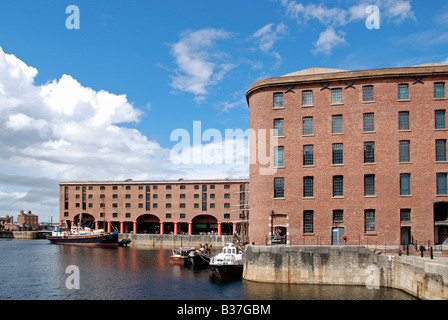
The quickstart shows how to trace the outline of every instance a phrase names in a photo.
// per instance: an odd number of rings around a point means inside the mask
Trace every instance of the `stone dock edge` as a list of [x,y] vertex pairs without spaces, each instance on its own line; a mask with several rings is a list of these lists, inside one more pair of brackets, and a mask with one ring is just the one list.
[[411,256],[397,256],[374,251],[363,246],[260,246],[248,245],[245,250],[243,279],[256,282],[302,284],[357,285],[373,289],[381,287],[395,288],[406,292],[422,300],[448,300],[448,257],[439,257],[434,259]]

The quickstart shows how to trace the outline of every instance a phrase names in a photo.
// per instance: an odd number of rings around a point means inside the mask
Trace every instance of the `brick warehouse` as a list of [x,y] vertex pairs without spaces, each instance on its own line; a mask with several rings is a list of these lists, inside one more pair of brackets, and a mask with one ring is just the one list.
[[247,202],[248,180],[240,179],[208,180],[185,180],[181,179],[170,181],[134,181],[130,180],[122,181],[70,182],[60,183],[60,224],[70,226],[77,224],[82,212],[82,225],[97,229],[103,227],[103,220],[108,231],[118,231],[122,233],[179,234],[232,234],[237,226],[237,222],[247,218]]
[[[448,211],[446,142],[447,138],[446,115],[447,108],[446,87],[448,64],[427,64],[415,67],[353,71],[313,68],[280,77],[262,80],[253,84],[246,94],[250,115],[250,128],[255,131],[272,129],[277,138],[277,147],[267,146],[274,154],[276,173],[269,175],[260,173],[262,166],[258,161],[250,165],[250,187],[252,191],[249,200],[251,237],[250,241],[259,244],[278,241],[291,244],[342,244],[342,236],[347,236],[347,244],[371,244],[396,246],[409,243],[429,244],[441,244],[448,238]],[[251,137],[251,152],[257,152],[256,135]]]

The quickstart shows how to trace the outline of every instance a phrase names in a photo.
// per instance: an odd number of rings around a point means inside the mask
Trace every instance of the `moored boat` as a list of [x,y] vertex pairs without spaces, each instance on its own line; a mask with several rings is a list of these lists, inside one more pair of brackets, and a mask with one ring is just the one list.
[[205,268],[209,266],[209,264],[211,257],[211,247],[210,247],[206,244],[205,246],[201,245],[200,249],[192,251],[189,254],[186,263],[194,269]]
[[74,245],[82,246],[105,247],[118,247],[118,232],[109,233],[105,233],[104,230],[79,229],[78,227],[72,227],[71,229],[65,228],[61,228],[55,229],[52,233],[52,235],[46,238],[53,244]]
[[173,250],[172,254],[169,259],[170,263],[178,263],[185,264],[186,259],[187,259],[190,252],[195,250],[195,248],[193,247],[187,248],[179,247],[181,248],[173,249]]
[[120,239],[118,243],[118,247],[119,246],[123,247],[126,246],[132,242],[132,240],[131,240],[127,238],[128,239]]
[[236,278],[241,278],[243,271],[243,266],[242,251],[237,247],[233,244],[229,244],[223,248],[222,252],[212,257],[210,260],[209,266],[214,276],[222,279],[235,277]]

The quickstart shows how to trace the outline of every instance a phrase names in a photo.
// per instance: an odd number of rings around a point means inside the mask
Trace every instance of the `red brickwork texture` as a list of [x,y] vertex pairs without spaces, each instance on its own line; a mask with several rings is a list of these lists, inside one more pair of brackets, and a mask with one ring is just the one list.
[[[358,77],[356,72],[350,72],[351,78],[346,80],[339,73],[323,80],[316,76],[308,81],[302,81],[303,77],[281,79],[275,77],[268,86],[261,83],[253,85],[247,95],[250,112],[250,128],[256,131],[260,129],[273,129],[274,118],[284,118],[284,137],[278,139],[278,145],[284,147],[285,168],[279,168],[274,175],[259,175],[260,163],[253,163],[250,167],[250,179],[251,241],[260,244],[264,244],[274,225],[286,227],[290,244],[331,244],[332,227],[344,227],[349,244],[378,244],[399,245],[401,241],[400,209],[411,209],[411,222],[405,225],[410,226],[413,239],[424,244],[435,241],[434,202],[448,201],[448,196],[438,196],[436,190],[436,173],[448,172],[447,162],[435,163],[435,140],[448,138],[448,130],[435,130],[435,110],[447,110],[447,99],[434,99],[434,83],[447,81],[448,68],[444,67],[437,75],[431,68],[403,68],[390,76],[378,77],[379,71],[365,71]],[[332,197],[332,178],[341,174],[344,178],[344,196],[339,198]],[[410,140],[410,163],[399,163],[399,140]],[[400,173],[411,173],[411,196],[400,196]],[[332,165],[332,147],[333,143],[343,143],[344,157],[343,165]],[[375,174],[375,197],[364,197],[364,176],[368,174]],[[312,210],[314,214],[314,233],[304,235],[303,214],[304,210]],[[364,164],[364,144],[368,141],[375,141],[375,164]],[[314,176],[314,198],[303,199],[303,178],[307,176]],[[365,233],[364,212],[368,209],[375,209],[375,232]],[[314,145],[314,167],[303,167],[303,145]],[[285,199],[274,199],[274,177],[283,177],[285,181]],[[321,83],[330,83],[329,88],[342,88],[343,104],[332,105],[331,91],[322,87]],[[375,132],[363,133],[363,113],[374,113]],[[398,115],[400,111],[409,111],[410,130],[400,131],[398,127]],[[302,117],[313,117],[314,135],[302,136]],[[343,115],[343,134],[332,134],[332,115]],[[398,101],[398,86],[401,82],[409,85],[409,101]],[[304,90],[313,90],[313,107],[302,107],[302,94]],[[273,109],[273,94],[277,92],[284,92],[284,109]],[[374,85],[374,102],[363,102],[363,86]],[[343,210],[343,223],[333,223],[333,210]],[[251,144],[252,152],[257,149],[257,141],[252,137]],[[284,215],[275,218],[272,223],[270,219],[271,213]],[[416,75],[424,81],[414,83]],[[355,89],[346,85],[355,81]],[[292,86],[294,91],[287,91]]]

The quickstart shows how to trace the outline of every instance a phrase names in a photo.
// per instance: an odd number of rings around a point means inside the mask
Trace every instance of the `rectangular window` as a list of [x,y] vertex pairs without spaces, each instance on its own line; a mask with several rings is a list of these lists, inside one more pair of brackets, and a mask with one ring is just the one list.
[[275,167],[283,167],[285,166],[284,159],[284,147],[282,146],[278,147],[275,147],[274,151],[275,151],[274,155],[275,157],[274,162],[275,160]]
[[332,89],[332,104],[342,104],[342,88],[334,88],[336,89]]
[[310,234],[314,233],[314,212],[312,211],[304,211],[303,218],[303,232],[306,234]]
[[410,130],[409,112],[407,111],[403,111],[399,112],[399,130]]
[[333,197],[340,197],[344,196],[343,177],[344,176],[333,176]]
[[186,208],[186,204],[185,203],[181,203],[180,206],[180,208]]
[[274,198],[284,198],[284,178],[275,178],[274,181]]
[[303,120],[303,135],[313,135],[313,117],[304,117]]
[[333,223],[342,223],[343,221],[343,210],[333,210]]
[[303,91],[302,94],[302,105],[305,106],[313,106],[313,93],[310,89],[309,91]]
[[435,113],[435,129],[446,129],[446,111],[444,110],[436,110]]
[[400,212],[400,221],[403,222],[411,222],[411,209],[401,209]]
[[399,162],[410,162],[410,141],[406,140],[404,140],[399,142]]
[[445,84],[444,82],[440,82],[438,83],[434,83],[434,98],[437,99],[441,99],[445,98]]
[[439,139],[441,140],[436,140],[436,161],[447,161],[446,150],[446,140],[444,139]]
[[437,173],[437,195],[446,195],[448,194],[447,185],[447,173]]
[[313,166],[314,164],[314,146],[312,145],[304,145],[303,148],[303,165],[306,166]]
[[166,213],[166,219],[171,219],[171,214],[170,213]]
[[369,210],[365,210],[365,233],[371,233],[375,232],[375,210],[371,210],[371,209]]
[[403,173],[401,174],[400,175],[400,195],[411,195],[411,189],[410,174],[408,173]]
[[274,119],[274,136],[279,137],[283,137],[284,135],[284,119]]
[[407,84],[398,84],[398,100],[409,100],[409,85]]
[[306,197],[314,197],[314,177],[304,177],[303,180],[303,196]]
[[342,134],[343,132],[343,116],[341,115],[333,115],[332,118],[332,133],[335,134]]
[[370,86],[363,86],[363,101],[366,102],[373,102],[374,100],[374,89],[373,85],[368,85]]
[[207,211],[207,202],[202,202],[202,211]]
[[364,178],[364,196],[375,196],[375,175],[365,175]]
[[375,143],[373,142],[364,142],[364,163],[375,163]]
[[277,108],[284,108],[284,94],[282,93],[274,93],[274,109]]
[[339,165],[343,164],[343,144],[341,143],[336,143],[338,144],[333,144],[333,157],[332,155],[333,161],[333,165]]
[[375,131],[374,118],[374,113],[364,113],[363,116],[363,131],[366,132],[373,132]]

